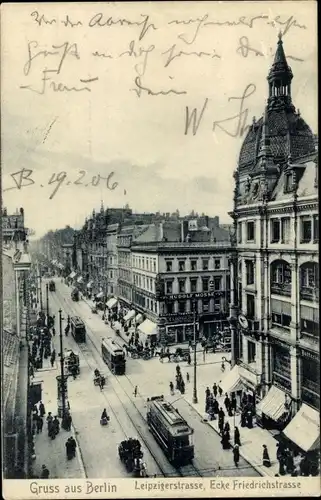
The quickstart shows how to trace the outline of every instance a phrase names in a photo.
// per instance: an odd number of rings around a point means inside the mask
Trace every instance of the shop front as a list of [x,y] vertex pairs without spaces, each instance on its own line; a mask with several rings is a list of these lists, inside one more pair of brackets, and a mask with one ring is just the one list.
[[304,475],[318,475],[319,473],[320,436],[320,415],[318,411],[311,407],[303,403],[300,409],[283,431],[283,436],[287,441],[290,447],[304,455],[304,459],[303,463],[304,471],[302,471]]
[[261,378],[258,374],[247,369],[246,365],[242,364],[237,364],[225,375],[220,384],[224,394],[236,393],[237,405],[243,410],[244,407],[250,408],[252,413],[255,414],[257,393]]
[[291,407],[292,407],[290,395],[275,385],[272,385],[265,397],[258,403],[256,409],[257,423],[264,428],[271,429],[275,428],[281,430],[287,425],[291,416]]
[[140,341],[145,345],[146,341],[149,344],[155,344],[157,339],[157,324],[152,321],[148,319],[145,319],[138,327],[139,337]]

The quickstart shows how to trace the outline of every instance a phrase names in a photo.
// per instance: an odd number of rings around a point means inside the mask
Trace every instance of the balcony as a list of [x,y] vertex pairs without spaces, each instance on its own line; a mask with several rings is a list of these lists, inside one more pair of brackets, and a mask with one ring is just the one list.
[[300,299],[302,300],[306,300],[315,302],[319,300],[319,289],[315,287],[300,286]]
[[308,343],[313,345],[314,347],[318,347],[319,343],[319,339],[318,335],[306,332],[301,332],[301,340]]
[[286,296],[291,297],[291,287],[292,287],[291,283],[278,283],[274,282],[276,283],[271,283],[271,294],[274,294],[282,296]]

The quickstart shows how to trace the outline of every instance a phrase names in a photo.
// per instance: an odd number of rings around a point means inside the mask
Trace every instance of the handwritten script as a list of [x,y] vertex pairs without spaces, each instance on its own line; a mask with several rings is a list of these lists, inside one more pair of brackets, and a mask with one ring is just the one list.
[[[53,173],[47,181],[46,185],[51,186],[55,186],[49,197],[50,200],[53,199],[60,187],[64,184],[66,186],[73,185],[87,187],[91,186],[94,187],[105,185],[106,189],[113,191],[119,186],[118,182],[114,181],[113,182],[114,172],[110,172],[107,177],[104,177],[99,174],[87,176],[87,172],[83,170],[80,170],[76,178],[70,179],[65,171],[62,171],[58,173]],[[22,170],[9,174],[13,182],[13,186],[4,189],[3,191],[19,190],[36,184],[33,170],[24,168]],[[46,184],[40,184],[40,187],[45,187]],[[125,189],[123,194],[126,194]]]

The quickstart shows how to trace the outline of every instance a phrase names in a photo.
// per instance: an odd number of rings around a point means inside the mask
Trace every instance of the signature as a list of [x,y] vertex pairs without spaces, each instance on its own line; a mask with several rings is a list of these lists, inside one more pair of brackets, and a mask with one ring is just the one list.
[[86,91],[90,92],[93,90],[87,85],[98,80],[98,77],[83,79],[79,79],[81,84],[87,84],[84,86],[68,86],[61,82],[52,81],[50,74],[58,74],[57,70],[43,70],[42,73],[41,83],[39,88],[34,87],[31,85],[20,85],[20,89],[25,89],[31,91],[40,95],[44,95],[48,88],[55,92],[81,92]]
[[77,43],[73,43],[65,42],[60,45],[52,45],[51,48],[55,50],[38,50],[39,46],[37,41],[30,41],[27,46],[28,54],[28,59],[23,68],[25,76],[29,75],[33,61],[40,56],[42,56],[45,58],[49,56],[59,56],[59,58],[56,70],[58,75],[61,71],[62,67],[65,60],[68,55],[75,57],[78,61],[80,58]]
[[136,92],[137,96],[141,97],[142,93],[146,91],[147,95],[156,96],[161,95],[165,96],[171,94],[179,95],[186,94],[188,93],[185,91],[181,91],[173,89],[157,91],[154,91],[143,85],[141,81],[141,80],[140,76],[136,77],[134,81],[136,86],[136,88],[132,89],[131,90]]
[[143,16],[143,20],[139,22],[137,21],[130,21],[124,18],[120,19],[113,19],[113,17],[109,17],[105,21],[103,13],[98,13],[93,16],[90,20],[88,24],[89,27],[110,27],[114,25],[118,25],[122,26],[124,25],[131,26],[135,25],[141,27],[141,30],[139,36],[139,41],[142,40],[149,30],[157,30],[154,24],[150,23],[149,19],[149,15],[140,14],[142,18]]
[[[105,185],[107,189],[113,191],[118,187],[118,182],[113,182],[114,172],[110,172],[108,176],[104,177],[99,174],[89,177],[88,182],[84,183],[83,180],[87,173],[86,171],[80,169],[78,178],[74,180],[68,180],[67,173],[64,171],[52,174],[48,182],[48,186],[55,185],[54,189],[48,198],[52,200],[63,183],[67,186],[72,184],[75,185],[80,185],[86,187],[90,186],[97,187],[102,181],[106,181]],[[24,168],[10,175],[14,182],[14,186],[4,189],[6,191],[17,189],[20,190],[23,188],[37,184],[33,178],[33,170]],[[45,187],[42,183],[39,187]]]
[[[55,18],[47,19],[44,15],[40,15],[38,11],[32,11],[31,16],[36,23],[40,26],[45,25],[52,25],[57,23],[59,21]],[[66,27],[74,27],[81,26],[84,24],[80,21],[73,22],[70,18],[68,14],[60,22]]]
[[212,53],[200,51],[201,52],[196,52],[194,51],[190,52],[180,51],[176,53],[175,54],[176,44],[173,44],[168,50],[162,53],[162,55],[164,55],[168,54],[167,60],[166,61],[164,67],[168,67],[169,65],[173,60],[182,56],[196,56],[200,58],[206,56],[204,57],[217,58],[221,58],[221,56],[216,53],[215,49],[212,50]]
[[[249,108],[244,108],[245,102],[256,90],[256,86],[252,83],[247,85],[241,97],[229,97],[228,102],[232,100],[236,100],[240,101],[239,113],[225,119],[213,122],[212,130],[214,132],[217,127],[231,137],[242,137],[247,131],[250,126],[245,123],[247,123]],[[210,99],[206,98],[202,108],[199,113],[196,107],[191,111],[187,105],[185,109],[185,129],[184,134],[188,135],[190,129],[192,126],[192,134],[195,136],[202,121]],[[228,131],[222,124],[224,123],[230,123],[234,127],[233,131]]]

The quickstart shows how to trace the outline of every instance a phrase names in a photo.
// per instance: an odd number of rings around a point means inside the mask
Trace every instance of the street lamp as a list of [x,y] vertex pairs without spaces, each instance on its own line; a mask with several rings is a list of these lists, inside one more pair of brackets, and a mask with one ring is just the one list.
[[66,431],[68,428],[66,406],[66,395],[67,381],[67,377],[65,380],[64,371],[64,362],[63,347],[62,324],[62,311],[63,310],[59,309],[59,317],[60,339],[60,366],[61,370],[60,380],[62,408],[62,422],[61,424],[62,426]]
[[47,282],[46,287],[46,301],[47,317],[47,326],[49,329],[49,285]]
[[192,401],[194,405],[198,403],[197,390],[197,371],[196,350],[196,300],[194,300],[193,303],[193,322],[194,352],[194,376],[193,393],[193,397]]

